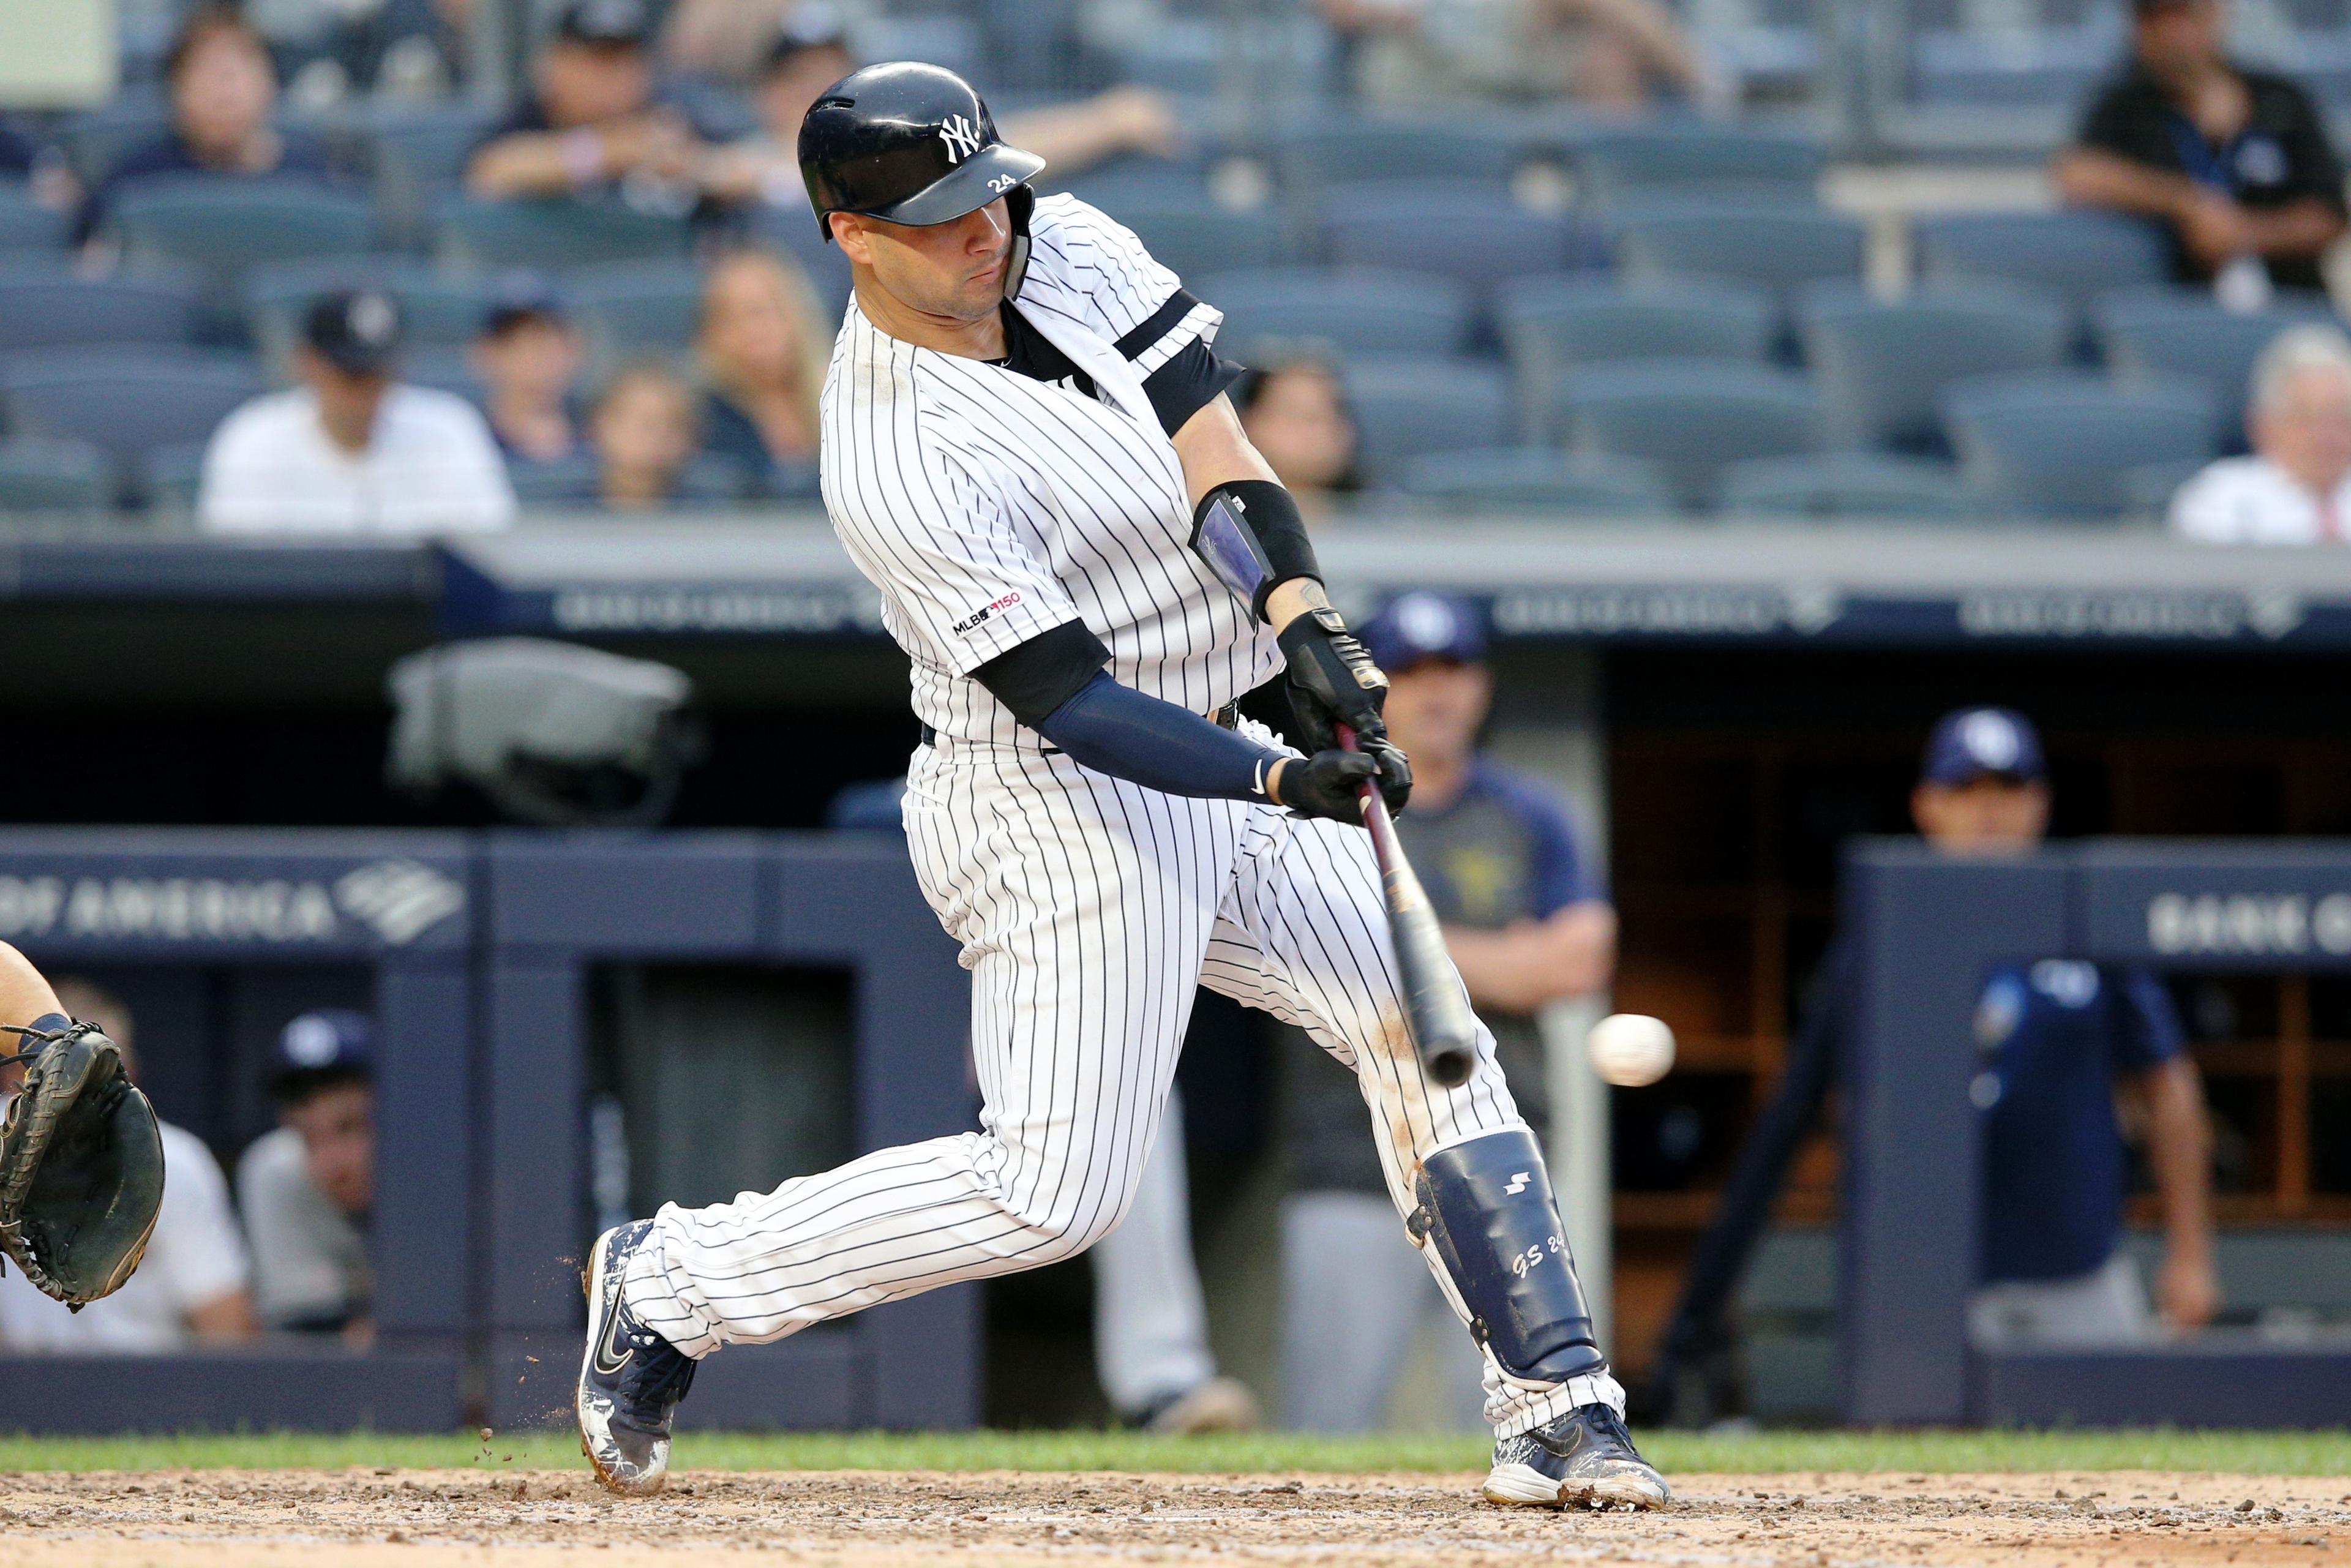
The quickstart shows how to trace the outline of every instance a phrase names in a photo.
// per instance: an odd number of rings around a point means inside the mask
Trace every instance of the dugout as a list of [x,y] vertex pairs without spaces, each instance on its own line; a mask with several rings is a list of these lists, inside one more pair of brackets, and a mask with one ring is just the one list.
[[275,1031],[292,1014],[323,1004],[360,1007],[377,1019],[376,1202],[371,1226],[376,1337],[371,1351],[272,1335],[250,1348],[159,1357],[0,1355],[0,1426],[50,1433],[265,1428],[451,1431],[465,1415],[471,1305],[472,1163],[467,1112],[474,1077],[469,967],[475,907],[468,840],[457,833],[213,830],[15,830],[0,831],[0,933],[53,976],[84,975],[122,994],[140,1020],[143,1082],[162,1116],[203,1136],[230,1172],[240,1144],[271,1124],[260,1076]]
[[[579,1269],[595,1228],[674,1196],[709,1202],[876,1148],[971,1130],[977,1099],[967,1075],[968,983],[918,889],[900,843],[810,833],[498,832],[487,835],[485,865],[490,911],[482,975],[486,1031],[485,1232],[489,1419],[496,1425],[569,1422],[584,1318]],[[978,1418],[979,1296],[969,1285],[938,1290],[760,1346],[734,1346],[703,1368],[680,1419],[690,1427],[964,1427]],[[766,1136],[770,1123],[797,1135]]]

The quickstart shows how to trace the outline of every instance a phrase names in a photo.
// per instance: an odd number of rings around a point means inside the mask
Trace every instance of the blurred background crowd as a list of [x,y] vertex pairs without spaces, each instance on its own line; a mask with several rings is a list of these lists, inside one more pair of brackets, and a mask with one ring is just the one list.
[[504,526],[521,507],[703,507],[813,500],[818,391],[849,277],[811,217],[792,156],[798,120],[818,90],[864,59],[922,57],[972,74],[1012,139],[1050,160],[1043,182],[1103,206],[1228,316],[1219,348],[1259,371],[1240,394],[1252,435],[1325,517],[1438,505],[1564,513],[2163,519],[2204,540],[2330,538],[2351,446],[2351,347],[2337,331],[2328,287],[2345,208],[2331,117],[2351,109],[2351,14],[2336,0],[122,0],[110,26],[0,95],[26,106],[0,122],[0,508],[145,511],[216,529],[418,533]]

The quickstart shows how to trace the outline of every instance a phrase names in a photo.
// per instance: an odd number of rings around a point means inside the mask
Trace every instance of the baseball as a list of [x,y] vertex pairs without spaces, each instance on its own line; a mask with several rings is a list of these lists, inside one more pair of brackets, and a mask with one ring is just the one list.
[[1618,1013],[1606,1016],[1593,1026],[1586,1040],[1590,1061],[1600,1078],[1612,1085],[1629,1088],[1647,1085],[1659,1080],[1672,1068],[1676,1051],[1674,1033],[1662,1019],[1646,1015]]

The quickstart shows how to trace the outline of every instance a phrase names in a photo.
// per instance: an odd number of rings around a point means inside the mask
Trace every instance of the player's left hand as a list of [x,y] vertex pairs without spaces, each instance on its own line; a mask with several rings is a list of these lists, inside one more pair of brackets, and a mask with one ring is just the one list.
[[1386,741],[1382,712],[1389,682],[1336,611],[1324,605],[1305,611],[1289,622],[1277,639],[1287,662],[1290,700],[1298,732],[1288,738],[1311,756],[1338,747],[1337,726],[1343,724],[1356,732],[1367,750],[1373,741]]
[[47,1296],[76,1306],[111,1294],[136,1269],[152,1232],[163,1188],[164,1168],[158,1123],[147,1100],[128,1080],[117,1044],[89,1023],[47,1032],[8,1025],[26,1042],[24,1079],[0,1125],[0,1251]]

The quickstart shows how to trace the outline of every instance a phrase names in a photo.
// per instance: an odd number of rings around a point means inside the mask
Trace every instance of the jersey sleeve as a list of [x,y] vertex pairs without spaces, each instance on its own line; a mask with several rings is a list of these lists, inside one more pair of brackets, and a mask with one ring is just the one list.
[[2184,1049],[2184,1032],[2168,989],[2155,974],[2144,968],[2133,967],[2109,975],[2113,992],[2113,1048],[2115,1070],[2125,1072],[2142,1072],[2178,1057]]

